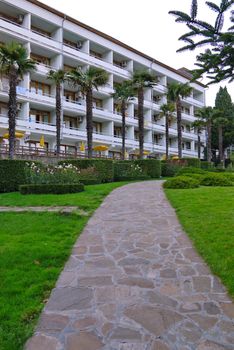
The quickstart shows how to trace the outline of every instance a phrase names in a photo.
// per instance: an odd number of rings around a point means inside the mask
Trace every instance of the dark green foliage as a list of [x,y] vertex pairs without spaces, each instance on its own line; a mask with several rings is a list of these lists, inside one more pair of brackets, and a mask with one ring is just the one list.
[[227,177],[221,174],[217,174],[213,173],[214,174],[209,174],[203,177],[202,182],[201,180],[201,185],[206,186],[232,186],[233,184],[233,182]]
[[114,180],[117,181],[122,181],[143,180],[152,178],[147,174],[147,168],[144,168],[144,169],[133,160],[134,161],[128,160],[126,161],[118,161],[114,162]]
[[[196,56],[198,68],[193,71],[195,79],[200,78],[205,73],[210,80],[209,84],[218,83],[223,80],[230,79],[230,83],[234,78],[233,74],[234,66],[234,50],[233,46],[234,38],[234,18],[232,8],[234,3],[233,0],[220,0],[220,5],[210,1],[206,1],[206,4],[211,11],[215,12],[214,24],[210,24],[210,22],[206,22],[197,18],[197,1],[192,0],[192,5],[191,16],[181,11],[171,11],[169,12],[177,17],[176,22],[182,23],[186,24],[189,31],[181,36],[179,39],[185,42],[185,46],[176,51],[178,52],[186,50],[194,50],[202,46],[209,46],[204,52],[204,50]],[[223,30],[225,14],[231,19],[232,25],[230,28]]]
[[[86,169],[92,167],[94,167],[97,174],[96,182],[95,183],[103,183],[112,182],[114,177],[113,162],[112,160],[106,159],[75,159],[77,160],[72,159],[71,160],[61,161],[60,160],[59,164],[72,164],[81,169]],[[91,179],[90,179],[93,185],[95,179],[93,178]]]
[[140,160],[134,160],[133,162],[141,167],[144,173],[146,173],[146,175],[151,177],[152,178],[160,178],[161,174],[161,162],[160,160],[152,159],[144,159]]
[[200,159],[196,158],[183,157],[183,160],[186,160],[188,168],[189,167],[195,167],[199,168],[201,167],[201,163]]
[[26,194],[61,194],[72,193],[76,193],[84,191],[84,185],[82,184],[78,183],[76,184],[38,184],[20,185],[19,188],[20,193],[25,195]]
[[0,192],[11,192],[18,191],[18,189],[19,185],[24,184],[27,182],[25,173],[26,163],[30,163],[29,161],[19,160],[11,160],[5,159],[7,160],[0,160]]
[[199,181],[196,179],[186,176],[179,176],[168,180],[163,184],[164,188],[179,189],[199,188]]
[[213,167],[213,163],[211,162],[205,161],[201,161],[201,168],[204,169],[212,169]]
[[175,176],[177,172],[178,172],[181,167],[181,165],[178,161],[174,161],[168,160],[169,161],[164,160],[162,161],[161,162],[161,173],[163,177],[170,177]]
[[206,171],[200,168],[192,167],[183,167],[179,169],[176,175],[191,174],[206,174]]
[[182,175],[184,176],[195,179],[199,181],[200,184],[202,180],[205,175],[204,174],[194,173],[186,173]]

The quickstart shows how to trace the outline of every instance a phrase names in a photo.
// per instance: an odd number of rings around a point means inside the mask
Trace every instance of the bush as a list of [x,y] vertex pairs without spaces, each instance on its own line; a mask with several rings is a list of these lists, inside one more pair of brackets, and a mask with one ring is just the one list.
[[84,191],[84,185],[79,183],[75,184],[36,184],[24,185],[20,185],[19,188],[20,193],[24,195],[29,194],[61,194],[72,193],[76,193]]
[[80,172],[78,168],[71,164],[63,164],[55,166],[51,165],[45,165],[39,164],[31,163],[26,163],[27,165],[26,169],[27,183],[32,184],[74,184],[79,183],[79,178]]
[[205,175],[204,174],[194,173],[186,173],[182,175],[184,176],[195,179],[199,181],[200,184],[202,180]]
[[201,167],[201,163],[200,159],[196,158],[183,157],[183,161],[184,159],[187,163],[187,166],[190,167],[194,167],[199,168]]
[[168,180],[163,184],[164,188],[179,189],[198,188],[199,186],[199,181],[196,179],[191,178],[187,176],[179,176]]
[[213,163],[211,162],[205,161],[201,161],[200,165],[201,163],[201,168],[204,169],[209,169],[209,170],[213,168]]
[[118,161],[114,162],[114,177],[115,181],[124,181],[141,180],[150,179],[151,177],[146,173],[146,169],[142,169],[142,167],[138,165],[135,161],[127,160],[125,161]]
[[[113,161],[108,159],[70,159],[72,160],[67,160],[59,162],[59,164],[71,164],[75,166],[81,170],[84,169],[90,168],[90,167],[94,168],[97,174],[95,183],[103,183],[112,182],[114,177]],[[95,181],[93,177],[91,181]]]
[[165,161],[167,160],[162,160],[161,163],[161,173],[163,177],[171,177],[175,176],[179,169],[181,168],[182,164],[181,165],[180,161],[175,160],[171,160]]
[[96,167],[90,167],[86,169],[81,169],[79,172],[78,179],[79,177],[79,182],[83,183],[84,185],[88,185],[97,184],[98,180],[98,174],[95,168]]
[[206,174],[206,171],[202,169],[195,167],[183,167],[179,169],[176,175],[191,174]]
[[206,186],[232,186],[233,184],[231,180],[229,178],[222,174],[218,174],[212,173],[203,177],[203,178],[201,181],[201,185]]
[[18,189],[19,185],[27,183],[26,172],[25,174],[26,164],[28,164],[32,162],[21,160],[11,160],[5,159],[7,160],[0,160],[0,192],[9,192],[18,191]]
[[141,160],[134,160],[133,163],[140,166],[142,168],[143,172],[143,173],[152,178],[160,178],[161,174],[161,162],[160,160],[152,159],[143,159]]

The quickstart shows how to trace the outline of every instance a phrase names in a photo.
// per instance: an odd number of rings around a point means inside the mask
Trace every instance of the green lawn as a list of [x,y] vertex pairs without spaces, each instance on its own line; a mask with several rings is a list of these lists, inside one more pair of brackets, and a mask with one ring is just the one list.
[[91,210],[95,209],[102,201],[104,196],[105,196],[112,190],[127,183],[128,182],[116,182],[114,183],[110,183],[99,185],[95,185],[85,186],[85,191],[78,194],[72,193],[74,194],[54,195],[53,194],[47,195],[22,195],[18,192],[8,193],[0,193],[0,205],[3,206],[78,206],[82,209],[87,210]]
[[234,187],[201,187],[197,189],[176,190],[168,189],[165,191],[174,208],[176,209],[178,216],[185,230],[194,243],[194,246],[210,267],[214,274],[220,277],[232,297],[234,297]]
[[[85,216],[80,216],[76,213],[69,215],[65,215],[53,213],[0,213],[0,329],[0,350],[20,350],[28,337],[31,335],[39,314],[55,283],[69,255],[73,245],[89,218]],[[61,195],[37,195],[23,196],[17,193],[1,194],[0,205],[77,205],[91,214],[100,204],[105,196],[113,189],[125,183],[111,183],[97,186],[87,186],[85,192],[77,194]]]

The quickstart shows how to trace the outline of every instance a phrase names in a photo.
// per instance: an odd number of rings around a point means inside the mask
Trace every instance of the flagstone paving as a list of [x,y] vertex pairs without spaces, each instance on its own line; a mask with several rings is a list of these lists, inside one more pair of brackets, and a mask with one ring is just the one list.
[[114,190],[107,198],[88,223],[73,249],[72,254],[61,275],[40,318],[35,334],[27,343],[26,350],[169,350],[211,350],[234,349],[234,305],[228,297],[224,288],[217,278],[213,276],[207,266],[194,250],[190,241],[183,231],[170,204],[165,197],[160,181],[130,184]]

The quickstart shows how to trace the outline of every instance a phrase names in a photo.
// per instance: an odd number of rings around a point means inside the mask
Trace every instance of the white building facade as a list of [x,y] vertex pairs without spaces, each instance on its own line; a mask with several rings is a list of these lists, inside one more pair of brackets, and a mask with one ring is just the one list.
[[[40,141],[43,136],[46,149],[51,150],[55,149],[56,130],[55,125],[55,86],[46,78],[50,69],[56,70],[61,69],[68,71],[78,66],[85,70],[89,65],[105,69],[110,77],[107,85],[94,92],[94,103],[93,116],[94,128],[93,141],[94,145],[105,145],[109,148],[105,155],[119,157],[121,149],[121,116],[112,95],[114,91],[114,84],[130,79],[135,70],[150,69],[158,78],[160,82],[152,89],[145,89],[144,116],[145,121],[144,138],[144,150],[153,156],[160,158],[165,154],[165,120],[160,115],[160,105],[166,103],[167,85],[173,82],[185,83],[189,81],[186,72],[176,70],[118,41],[65,15],[35,0],[17,0],[13,2],[9,0],[0,0],[0,43],[15,41],[21,43],[27,50],[29,56],[37,62],[37,71],[26,75],[17,88],[18,106],[17,126],[16,130],[25,136],[18,140],[20,145],[32,148],[40,148]],[[81,150],[86,144],[86,131],[85,102],[77,89],[65,84],[63,88],[62,109],[61,151],[68,153],[74,153]],[[193,91],[190,97],[182,100],[183,110],[182,116],[183,132],[183,156],[190,157],[197,157],[197,131],[192,128],[196,111],[205,105],[205,87],[198,82],[191,84]],[[128,102],[126,124],[126,149],[128,154],[133,157],[138,153],[139,147],[138,138],[137,99]],[[7,132],[8,126],[7,110],[8,92],[8,82],[7,77],[2,76],[0,82],[0,138]],[[175,117],[170,123],[169,151],[171,155],[177,155],[177,130]],[[201,134],[201,139],[203,146],[206,138]],[[7,140],[1,139],[3,145]]]

